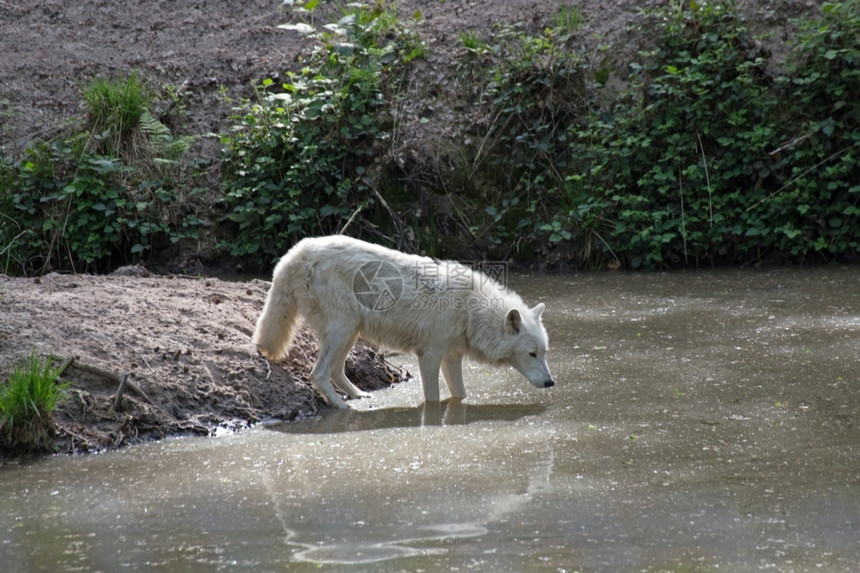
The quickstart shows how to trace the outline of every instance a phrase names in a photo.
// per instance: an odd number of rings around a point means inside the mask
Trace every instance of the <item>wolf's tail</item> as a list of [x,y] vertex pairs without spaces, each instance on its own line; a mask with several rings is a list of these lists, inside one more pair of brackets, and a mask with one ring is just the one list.
[[295,290],[299,285],[291,282],[296,273],[298,262],[290,253],[279,262],[274,271],[272,284],[268,292],[262,312],[257,321],[253,341],[263,355],[272,360],[278,360],[284,356],[291,343],[301,318],[299,311]]

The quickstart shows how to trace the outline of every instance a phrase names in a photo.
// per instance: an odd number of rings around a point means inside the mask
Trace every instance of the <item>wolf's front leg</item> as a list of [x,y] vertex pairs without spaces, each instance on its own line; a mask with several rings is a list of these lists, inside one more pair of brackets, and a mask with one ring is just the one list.
[[441,366],[446,383],[453,398],[462,399],[466,397],[466,393],[462,375],[462,363],[463,357],[457,354],[450,354],[445,356]]
[[318,379],[313,377],[313,374],[311,377],[311,382],[317,390],[325,399],[331,407],[342,409],[348,409],[349,405],[338,395],[329,379]]
[[352,399],[369,398],[371,394],[360,389],[355,386],[351,382],[346,376],[342,367],[331,377],[336,386],[342,390]]
[[425,400],[426,402],[439,402],[439,375],[442,356],[435,354],[422,354],[418,356],[419,367]]

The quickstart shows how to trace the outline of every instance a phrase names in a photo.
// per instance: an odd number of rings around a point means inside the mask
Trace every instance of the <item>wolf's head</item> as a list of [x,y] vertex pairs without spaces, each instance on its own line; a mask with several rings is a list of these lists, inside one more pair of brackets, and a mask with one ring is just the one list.
[[541,303],[524,313],[515,308],[508,311],[505,318],[505,334],[515,338],[511,353],[506,357],[507,361],[533,385],[539,388],[547,388],[553,386],[554,382],[546,362],[546,354],[548,346],[548,337],[540,317],[545,308],[545,304]]

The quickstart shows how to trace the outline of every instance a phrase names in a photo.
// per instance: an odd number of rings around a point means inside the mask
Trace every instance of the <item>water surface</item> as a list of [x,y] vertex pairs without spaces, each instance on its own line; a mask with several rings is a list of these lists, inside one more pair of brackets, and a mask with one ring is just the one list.
[[[0,466],[0,571],[211,571],[215,570],[486,571],[858,571],[860,562],[860,268],[823,268],[758,271],[511,277],[511,285],[530,302],[546,301],[545,322],[550,335],[550,365],[558,385],[543,391],[532,387],[514,371],[466,364],[467,401],[422,406],[420,381],[409,382],[357,403],[358,412],[335,412],[314,421],[258,427],[247,432],[208,439],[175,439],[100,455],[49,458]],[[402,359],[412,373],[416,363]]]

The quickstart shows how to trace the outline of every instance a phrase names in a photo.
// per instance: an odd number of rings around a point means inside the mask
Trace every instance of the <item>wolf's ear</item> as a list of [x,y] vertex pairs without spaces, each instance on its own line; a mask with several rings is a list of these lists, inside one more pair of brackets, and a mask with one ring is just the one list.
[[520,330],[522,322],[522,318],[519,311],[516,309],[510,309],[505,318],[505,332],[510,335],[518,334]]
[[540,303],[531,309],[531,311],[535,317],[535,318],[539,320],[545,308],[545,304],[544,303]]

